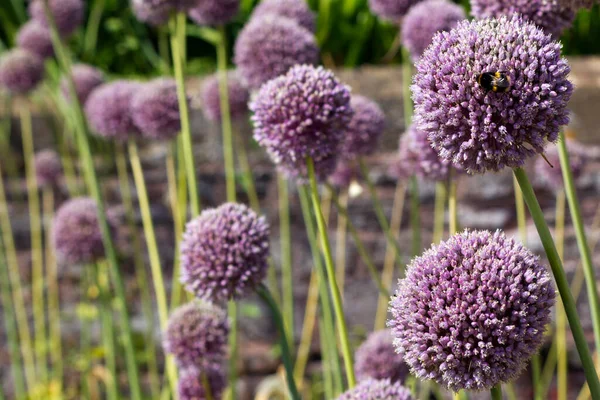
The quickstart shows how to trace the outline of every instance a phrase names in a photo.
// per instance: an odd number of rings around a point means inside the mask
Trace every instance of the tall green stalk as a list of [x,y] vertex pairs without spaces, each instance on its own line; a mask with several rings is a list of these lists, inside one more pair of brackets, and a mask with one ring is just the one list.
[[411,207],[411,217],[412,239],[412,256],[415,257],[420,255],[422,246],[421,231],[420,203],[419,192],[419,186],[418,181],[416,176],[412,176],[410,179]]
[[564,132],[561,131],[559,141],[557,145],[558,149],[564,184],[567,199],[575,232],[580,255],[582,259],[582,266],[584,273],[594,334],[595,343],[597,351],[600,351],[600,303],[591,252],[586,235],[580,205],[576,191],[572,170],[571,170]]
[[110,374],[110,378],[107,383],[107,399],[112,400],[116,400],[119,398],[118,389],[118,374],[117,374],[114,337],[114,330],[112,314],[112,309],[110,289],[106,272],[102,268],[106,266],[102,263],[97,263],[94,265],[95,279],[99,290],[100,310],[100,314],[102,329],[102,340],[105,360],[107,369]]
[[492,387],[490,392],[492,400],[502,400],[502,390],[500,384],[499,385]]
[[[557,400],[567,400],[568,394],[568,360],[566,336],[567,324],[563,303],[559,300],[556,305],[556,334],[557,376]],[[557,194],[556,200],[555,227],[555,241],[559,257],[563,260],[564,254],[564,240],[566,201],[566,197],[564,190],[560,190]]]
[[[185,214],[181,212],[187,208],[180,206],[180,202],[178,189],[178,185],[176,161],[176,154],[177,146],[175,140],[170,146],[166,158],[166,167],[168,191],[169,202],[173,220],[175,241],[174,246],[172,285],[170,307],[173,309],[179,306],[184,296],[184,289],[182,284],[179,279],[180,275],[180,251],[179,251],[181,239],[184,230],[185,220]],[[182,196],[186,198],[186,192],[182,190]]]
[[32,279],[32,297],[35,339],[35,352],[39,377],[42,382],[47,382],[48,376],[46,349],[46,323],[44,309],[44,266],[43,253],[42,224],[40,212],[40,205],[34,158],[34,150],[31,115],[27,104],[23,104],[20,111],[22,140],[26,174],[29,210],[30,225]]
[[445,207],[447,196],[447,185],[443,182],[436,182],[435,201],[434,219],[433,236],[433,243],[437,244],[443,239],[445,222]]
[[[336,239],[336,249],[335,253],[336,269],[336,277],[343,299],[344,297],[344,293],[346,269],[346,254],[347,248],[346,243],[348,219],[347,216],[342,213],[338,212],[337,220]],[[345,189],[339,196],[339,203],[342,208],[347,210],[349,201],[349,194],[348,189]]]
[[578,316],[575,302],[570,290],[568,281],[551,234],[547,225],[542,211],[525,171],[521,168],[516,168],[514,172],[522,191],[526,203],[529,209],[537,229],[551,267],[559,293],[562,299],[575,343],[583,366],[585,375],[593,398],[600,398],[600,384],[590,352],[587,344],[582,326]]
[[279,208],[280,230],[281,261],[282,263],[282,293],[284,321],[286,329],[286,336],[291,347],[294,348],[294,290],[292,265],[291,242],[290,217],[289,200],[289,191],[287,179],[278,173],[278,192]]
[[310,182],[312,203],[316,218],[321,242],[322,249],[325,260],[325,266],[327,273],[327,279],[335,313],[340,341],[341,351],[343,356],[347,380],[350,388],[354,387],[356,382],[346,320],[344,312],[340,292],[335,277],[335,269],[326,227],[321,208],[313,160],[309,157],[307,160],[307,165],[308,175]]
[[72,109],[75,115],[77,143],[83,167],[85,178],[92,196],[96,202],[99,222],[106,255],[109,265],[117,302],[120,310],[120,326],[123,331],[122,339],[125,350],[129,386],[131,391],[130,396],[132,400],[141,400],[141,389],[131,331],[131,327],[125,294],[125,290],[109,226],[106,219],[105,208],[97,176],[95,171],[88,139],[88,126],[81,105],[77,99],[76,91],[71,72],[71,62],[68,54],[63,45],[52,14],[48,5],[48,0],[44,0],[45,13],[49,22],[53,46],[61,68],[67,79],[70,95],[73,100]]
[[457,184],[455,178],[451,176],[449,186],[449,200],[448,204],[449,216],[449,232],[451,236],[457,233],[459,229],[458,214]]
[[90,57],[95,52],[98,39],[98,33],[102,17],[105,7],[105,0],[96,0],[93,2],[93,6],[89,15],[88,22],[85,30],[83,50],[85,57]]
[[294,368],[294,377],[299,386],[299,390],[303,388],[303,379],[311,347],[313,334],[317,316],[319,299],[319,282],[317,273],[314,268],[311,272],[311,274],[307,296],[304,319],[303,321],[301,338],[298,347],[296,360]]
[[[237,130],[234,134],[236,141],[236,147],[239,167],[244,181],[244,188],[248,197],[249,203],[253,210],[258,213],[260,212],[260,205],[252,170],[249,164],[245,142]],[[275,297],[277,301],[276,293],[272,293]]]

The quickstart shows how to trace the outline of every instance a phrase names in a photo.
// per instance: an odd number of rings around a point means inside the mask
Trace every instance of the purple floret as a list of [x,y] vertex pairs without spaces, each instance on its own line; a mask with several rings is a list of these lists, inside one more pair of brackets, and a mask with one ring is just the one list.
[[[236,119],[245,117],[248,113],[248,103],[250,95],[247,89],[242,83],[236,71],[230,71],[227,75],[228,96],[231,119]],[[201,94],[204,114],[207,119],[214,122],[221,122],[221,116],[220,92],[219,79],[219,73],[207,77],[203,85]]]
[[464,389],[481,391],[516,378],[527,365],[530,358],[541,346],[554,302],[555,292],[550,274],[536,255],[501,232],[465,231],[428,250],[420,257],[415,258],[407,268],[406,278],[399,281],[399,286],[390,303],[388,326],[392,328],[396,350],[403,356],[413,375],[422,380],[433,380],[453,391]]
[[178,387],[179,400],[204,400],[209,398],[206,392],[203,381],[207,381],[211,392],[210,394],[212,399],[221,399],[227,385],[226,374],[222,367],[212,367],[205,370],[193,368],[187,368],[180,372]]
[[56,185],[62,174],[62,166],[60,156],[53,150],[48,149],[39,152],[35,154],[34,162],[36,175],[37,184],[41,187],[50,187]]
[[26,94],[33,90],[42,80],[44,76],[44,67],[42,59],[28,51],[23,49],[16,48],[5,53],[0,57],[0,87],[4,87],[10,92],[14,94]]
[[[85,5],[82,0],[48,0],[50,9],[57,27],[59,33],[63,36],[67,36],[73,33],[83,22]],[[29,6],[29,13],[31,17],[45,27],[49,27],[45,12],[44,0],[33,0]]]
[[378,380],[389,379],[392,383],[399,382],[403,382],[408,375],[408,367],[404,361],[402,355],[396,353],[393,343],[394,339],[389,329],[372,332],[356,351],[355,356],[355,369],[357,380],[362,381],[370,378]]
[[316,17],[314,12],[309,7],[305,0],[262,0],[256,7],[254,10],[251,18],[259,18],[268,15],[282,16],[292,20],[309,31],[314,33],[316,26]]
[[323,180],[333,172],[344,133],[353,115],[350,103],[350,90],[338,80],[332,72],[321,67],[303,65],[294,67],[286,74],[270,81],[263,86],[249,107],[254,113],[252,118],[254,125],[254,138],[268,153],[281,170],[291,177],[306,178],[306,157],[311,157],[315,164],[315,172]]
[[49,58],[54,56],[54,50],[49,30],[38,22],[34,20],[31,20],[23,25],[18,32],[16,40],[18,47],[28,51],[33,54],[34,54],[43,59]]
[[399,23],[409,10],[413,6],[423,0],[368,0],[370,10],[376,15],[381,18],[395,23]]
[[398,382],[392,382],[388,379],[381,380],[367,379],[338,397],[337,400],[414,400],[409,389],[406,388]]
[[[72,67],[72,75],[78,99],[81,104],[85,104],[92,91],[102,84],[103,84],[105,79],[102,71],[92,66],[84,64],[77,64]],[[69,84],[67,78],[63,77],[61,80],[61,90],[64,97],[70,102]]]
[[[481,173],[522,166],[528,158],[543,152],[546,144],[557,140],[560,127],[569,121],[567,105],[574,88],[568,78],[570,70],[567,60],[560,56],[561,45],[534,25],[515,16],[511,18],[489,19],[477,21],[463,21],[450,31],[436,34],[431,45],[425,52],[416,66],[417,70],[412,88],[415,110],[414,122],[419,130],[426,132],[441,158],[472,173]],[[478,75],[501,70],[510,81],[510,86],[505,93],[487,90],[478,83]]]
[[253,211],[244,205],[233,203],[227,203],[217,208],[203,211],[201,215],[188,223],[183,238],[181,248],[181,281],[191,293],[197,297],[208,301],[219,302],[231,299],[238,299],[248,295],[262,282],[266,275],[269,250],[269,227],[264,217],[260,217]]
[[[550,146],[547,150],[545,154],[546,159],[540,156],[535,163],[535,171],[538,176],[554,190],[557,191],[564,187],[563,175],[557,146]],[[567,140],[567,147],[569,155],[569,160],[570,166],[575,182],[580,178],[584,171],[587,158],[584,146],[573,140]]]
[[240,5],[240,0],[195,0],[194,6],[189,12],[189,17],[198,24],[203,25],[222,25],[226,24],[235,18],[238,13]]
[[315,37],[311,32],[300,26],[292,20],[278,16],[267,15],[261,18],[253,18],[240,33],[236,42],[234,52],[234,60],[241,78],[248,87],[255,90],[268,81],[286,73],[292,67],[298,64],[316,64],[319,59],[319,49]]

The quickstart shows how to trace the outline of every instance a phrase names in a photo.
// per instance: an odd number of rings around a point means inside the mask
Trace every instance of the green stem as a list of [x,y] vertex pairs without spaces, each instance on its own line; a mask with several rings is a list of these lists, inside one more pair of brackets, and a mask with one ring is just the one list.
[[[163,332],[166,330],[168,321],[168,306],[161,263],[158,248],[150,206],[149,199],[143,174],[142,166],[137,146],[134,140],[131,138],[128,144],[129,155],[135,183],[138,194],[138,199],[143,223],[144,235],[146,240],[152,277],[157,304],[160,328]],[[177,372],[174,361],[172,356],[167,356],[167,373],[171,389],[175,394],[177,390]]]
[[410,180],[411,204],[411,216],[412,238],[412,253],[413,257],[419,256],[421,253],[422,244],[421,235],[421,224],[420,209],[419,186],[416,176],[412,176]]
[[309,156],[307,163],[308,174],[310,182],[312,203],[316,218],[323,252],[325,260],[325,265],[327,273],[327,279],[335,312],[342,353],[349,387],[351,388],[355,386],[356,382],[349,339],[347,326],[340,293],[335,278],[335,271],[325,221],[322,213],[313,161]]
[[490,392],[491,394],[491,399],[494,400],[502,400],[502,392],[501,385],[499,384],[496,386],[492,387]]
[[433,243],[437,244],[443,239],[445,224],[445,207],[447,195],[447,185],[443,182],[436,182],[435,203],[434,218],[433,239]]
[[[154,328],[152,322],[154,318],[152,299],[148,285],[148,281],[145,262],[144,262],[141,242],[135,219],[135,214],[127,167],[127,160],[125,146],[121,143],[116,143],[115,153],[117,172],[119,183],[121,199],[124,207],[127,225],[131,235],[132,250],[135,274],[140,295],[144,317],[148,324],[146,335],[146,343],[150,344],[154,342]],[[145,348],[146,358],[149,371],[149,376],[150,384],[153,393],[157,393],[160,389],[160,384],[156,351],[154,345],[147,345]]]
[[118,389],[118,378],[116,366],[115,349],[112,315],[112,307],[110,299],[110,290],[105,270],[104,272],[99,262],[94,265],[96,283],[99,289],[100,303],[100,311],[102,330],[102,337],[104,353],[107,369],[110,375],[110,378],[107,383],[107,398],[110,400],[115,400],[119,398]]
[[[558,301],[556,305],[556,327],[557,367],[557,400],[567,400],[568,394],[568,359],[566,337],[567,323],[564,309],[562,302]],[[557,194],[556,202],[555,233],[555,241],[559,257],[563,260],[564,254],[564,239],[566,199],[564,190],[560,190]]]
[[75,197],[79,194],[79,190],[77,182],[77,175],[75,167],[69,145],[69,141],[65,135],[59,135],[59,143],[60,153],[62,164],[63,170],[68,191],[71,197]]
[[449,193],[449,201],[448,205],[449,213],[449,232],[451,236],[457,233],[459,229],[458,214],[457,188],[457,183],[456,181],[452,176],[449,185],[450,186]]
[[[179,207],[179,200],[177,183],[176,152],[176,142],[172,142],[166,157],[166,166],[168,186],[168,196],[173,219],[175,240],[174,246],[175,250],[173,260],[172,290],[171,295],[171,308],[173,309],[179,306],[184,294],[184,288],[179,279],[180,273],[180,254],[179,250],[182,233],[183,235],[185,221],[184,216],[181,210],[185,210],[185,207]],[[183,195],[185,198],[185,191]]]
[[46,16],[49,22],[53,46],[61,68],[67,78],[70,96],[73,100],[72,109],[75,115],[77,143],[84,168],[85,180],[89,187],[90,192],[97,204],[97,210],[106,256],[109,263],[117,302],[120,310],[120,324],[123,331],[123,342],[125,349],[128,379],[132,400],[141,400],[141,389],[131,331],[131,326],[128,312],[124,286],[109,226],[106,217],[105,208],[97,176],[95,171],[88,139],[89,135],[87,124],[81,105],[77,99],[76,91],[71,72],[71,63],[69,55],[64,47],[48,4],[48,0],[44,0],[44,4]]
[[42,382],[47,382],[48,376],[46,349],[46,326],[44,310],[44,270],[42,228],[39,197],[34,160],[34,150],[31,115],[28,106],[23,104],[20,111],[23,151],[26,173],[30,223],[32,279],[32,297],[35,339],[35,352],[39,377]]
[[266,286],[260,285],[257,289],[257,293],[269,307],[272,313],[273,319],[280,333],[280,344],[282,360],[286,371],[286,379],[291,398],[294,400],[301,400],[294,378],[292,363],[292,359],[285,332],[284,322],[278,307]]
[[[335,398],[338,392],[334,388],[334,382],[333,378],[334,370],[330,355],[335,352],[329,348],[330,345],[327,334],[321,329],[319,329],[320,342],[321,346],[322,372],[323,386],[326,400]],[[324,326],[325,322],[324,318],[321,314],[319,317],[319,326]],[[335,341],[333,346],[335,350]]]
[[302,333],[298,348],[294,370],[294,378],[298,383],[300,390],[303,386],[303,379],[310,352],[318,310],[319,296],[319,283],[318,276],[314,268],[311,272],[310,281],[307,296],[304,319],[302,326]]
[[187,182],[192,213],[192,217],[198,216],[200,212],[200,199],[198,191],[196,173],[194,165],[193,142],[192,142],[188,103],[185,87],[185,73],[184,66],[186,62],[185,54],[186,26],[186,13],[180,12],[172,19],[171,45],[173,64],[177,86],[178,98],[182,132],[183,154],[187,179]]
[[258,196],[254,181],[253,173],[248,160],[246,145],[238,130],[235,133],[236,142],[237,146],[236,146],[238,161],[244,181],[244,187],[251,207],[256,213],[260,212],[260,205]]
[[289,197],[289,191],[287,179],[278,173],[278,190],[279,208],[280,230],[281,261],[282,267],[282,301],[286,336],[289,344],[293,349],[294,339],[294,280],[292,266],[290,220]]
[[96,0],[92,8],[88,19],[88,23],[85,31],[84,44],[84,56],[87,58],[92,56],[96,49],[99,28],[102,16],[104,11],[105,5],[105,0]]
[[378,196],[375,186],[369,175],[367,166],[361,158],[359,164],[361,172],[369,190],[376,215],[379,224],[384,233],[389,245],[391,245],[395,250],[396,261],[398,265],[402,265],[401,250],[391,231],[381,203]]
[[237,304],[233,301],[228,301],[228,314],[230,322],[229,347],[230,354],[229,357],[229,399],[237,399],[237,388],[238,372],[237,368],[238,354],[238,315]]
[[570,165],[569,158],[564,134],[561,130],[560,139],[557,145],[558,149],[566,195],[575,232],[580,255],[582,259],[582,267],[584,272],[594,333],[596,349],[600,352],[600,304],[591,252],[586,235],[580,205],[576,191],[573,175]]
[[556,283],[559,292],[562,299],[573,336],[584,370],[585,375],[593,398],[600,398],[600,384],[590,352],[587,344],[582,326],[578,317],[576,305],[570,290],[568,281],[555,245],[534,192],[525,172],[522,168],[516,168],[514,172],[523,193],[524,198],[532,216],[548,258]]
[[410,55],[406,47],[402,46],[402,79],[403,101],[403,105],[405,125],[406,129],[411,125],[412,121],[413,109],[413,105],[411,97],[410,85],[412,84],[412,80],[413,70]]
[[[336,278],[343,298],[344,298],[346,259],[346,253],[347,249],[346,244],[348,217],[342,213],[338,212],[336,235],[336,252],[335,256],[336,264]],[[347,210],[349,201],[349,196],[348,189],[346,189],[339,195],[339,203],[341,208]],[[333,187],[329,189],[333,194]]]

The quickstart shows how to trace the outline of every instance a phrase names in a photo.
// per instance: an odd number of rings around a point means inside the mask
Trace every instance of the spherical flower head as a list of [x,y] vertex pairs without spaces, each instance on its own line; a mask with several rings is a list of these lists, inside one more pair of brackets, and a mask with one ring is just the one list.
[[417,4],[409,10],[404,19],[401,28],[401,33],[402,45],[407,48],[413,61],[417,61],[421,56],[425,50],[431,43],[434,35],[440,31],[448,31],[455,27],[459,22],[466,19],[465,13],[462,7],[447,0],[427,0]]
[[238,13],[240,4],[240,0],[196,0],[194,6],[189,13],[189,17],[195,22],[200,25],[222,25],[227,23],[234,19]]
[[282,16],[292,20],[309,31],[314,33],[316,26],[316,19],[315,14],[309,7],[305,0],[263,0],[257,5],[252,14],[252,18],[259,18],[268,15]]
[[484,231],[465,231],[432,248],[413,260],[390,303],[391,316],[388,323],[395,338],[394,344],[410,368],[411,373],[419,379],[435,381],[453,391],[463,390],[486,390],[498,384],[512,380],[523,370],[530,358],[542,344],[545,328],[549,322],[555,294],[550,275],[537,256],[499,231],[495,233]]
[[261,18],[253,18],[240,33],[235,44],[234,54],[234,60],[241,78],[250,89],[259,89],[262,84],[285,73],[292,67],[298,64],[316,64],[319,59],[319,49],[313,34],[293,21],[279,16],[267,15]]
[[226,356],[228,343],[229,325],[226,312],[217,306],[204,301],[194,301],[176,309],[170,317],[164,336],[163,346],[166,353],[173,355],[180,367],[205,367],[213,366],[218,367]]
[[413,125],[406,132],[407,140],[412,147],[411,152],[416,158],[414,166],[414,172],[419,176],[427,180],[436,181],[446,181],[449,177],[453,167],[449,162],[440,158],[438,154],[433,148],[426,132],[420,130]]
[[[538,176],[554,190],[557,191],[564,187],[563,175],[557,146],[550,146],[545,153],[545,159],[540,156],[535,163],[535,171]],[[579,143],[573,140],[567,140],[566,144],[568,149],[570,169],[576,182],[583,174],[587,159],[584,147]]]
[[39,152],[35,154],[34,161],[37,184],[41,187],[48,187],[56,185],[62,173],[62,164],[59,155],[53,150],[48,149]]
[[54,56],[54,50],[49,30],[38,22],[34,20],[31,20],[23,25],[18,32],[16,40],[18,47],[26,50],[33,54],[34,54],[43,59],[49,58]]
[[[71,264],[87,264],[98,260],[104,257],[104,247],[99,223],[97,215],[97,203],[91,198],[80,197],[68,201],[61,206],[55,215],[53,227],[53,233],[54,247],[58,257],[64,262]],[[113,234],[114,234],[116,225],[110,217],[108,221]]]
[[152,5],[148,0],[132,0],[131,5],[133,13],[138,20],[153,26],[158,27],[167,23],[173,10],[170,4],[163,3],[158,5]]
[[520,15],[525,19],[533,23],[558,39],[563,30],[571,26],[575,18],[575,13],[573,9],[565,5],[563,0],[471,0],[471,12],[473,16],[479,19],[488,18],[498,18],[502,16],[509,16]]
[[337,188],[348,188],[353,181],[357,181],[361,179],[361,175],[359,169],[355,163],[350,161],[344,160],[340,160],[337,164],[334,171],[328,178],[329,183]]
[[376,15],[382,19],[397,23],[404,17],[412,6],[420,2],[422,0],[369,0],[368,3],[370,10]]
[[136,92],[131,101],[131,110],[134,122],[144,137],[157,140],[170,140],[177,136],[181,129],[181,124],[177,88],[177,83],[172,79],[164,78],[160,78],[142,85]]
[[[104,83],[105,78],[102,71],[92,66],[84,64],[77,64],[72,67],[72,75],[78,99],[81,104],[85,104],[92,91],[102,84]],[[63,77],[61,80],[61,90],[64,97],[70,102],[69,84],[67,78]]]
[[388,379],[380,380],[368,379],[363,381],[353,388],[342,394],[336,400],[412,400],[414,399],[408,389],[403,386],[398,382],[392,382]]
[[[50,10],[53,16],[58,32],[63,36],[67,36],[73,33],[83,22],[85,5],[82,0],[48,0]],[[33,0],[29,6],[29,13],[32,18],[44,26],[49,28],[49,24],[45,14],[44,0]]]
[[409,134],[410,130],[401,136],[399,142],[399,150],[396,158],[389,168],[390,175],[399,180],[405,180],[413,176],[417,173],[419,161],[419,156],[417,152],[417,148],[414,135]]
[[245,205],[233,203],[227,203],[217,208],[203,211],[201,215],[187,224],[181,247],[181,280],[190,292],[194,293],[198,298],[215,302],[241,298],[253,291],[263,280],[266,275],[269,250],[269,227],[264,217],[260,217]]
[[44,67],[42,59],[26,50],[17,48],[6,52],[0,58],[0,87],[4,87],[10,92],[14,94],[26,94],[32,91],[42,80],[44,76]]
[[[527,158],[544,151],[547,142],[555,142],[558,138],[559,128],[569,122],[567,107],[573,88],[568,76],[570,69],[566,60],[560,56],[561,45],[534,25],[515,16],[510,18],[490,19],[460,22],[453,30],[436,34],[431,45],[425,52],[416,66],[417,71],[412,88],[415,105],[415,122],[419,130],[425,131],[441,158],[471,173],[481,173],[522,166]],[[501,71],[511,83],[506,92],[488,90],[478,82],[480,74]]]
[[[242,118],[248,114],[248,103],[250,95],[247,89],[243,84],[238,74],[234,71],[230,71],[227,75],[228,97],[231,118],[235,119]],[[201,93],[204,114],[207,119],[214,122],[221,122],[220,88],[219,83],[219,74],[217,73],[207,78],[204,82]]]
[[268,152],[275,163],[291,177],[306,177],[306,158],[311,157],[315,164],[315,171],[322,180],[334,171],[338,152],[345,130],[353,116],[350,100],[351,96],[349,88],[341,83],[332,72],[323,68],[304,65],[294,67],[286,74],[264,84],[249,107],[254,113],[252,118],[254,125],[254,139]]
[[178,384],[178,392],[180,400],[203,400],[209,398],[204,386],[203,381],[207,379],[213,399],[221,399],[227,385],[226,375],[222,367],[211,367],[206,369],[191,368],[187,368],[181,371]]
[[123,142],[134,136],[139,136],[140,132],[134,123],[131,111],[131,105],[134,94],[140,91],[142,85],[137,82],[123,80],[119,80],[99,85],[89,96],[85,104],[85,112],[91,128],[94,132],[101,136],[106,138]]
[[351,99],[351,107],[355,112],[345,131],[340,150],[341,157],[345,159],[353,159],[362,156],[372,154],[376,149],[378,141],[382,134],[385,127],[385,115],[377,103],[364,96],[354,95]]
[[378,380],[388,379],[392,382],[402,382],[408,375],[408,366],[404,363],[402,355],[396,353],[393,343],[394,339],[389,328],[371,333],[363,344],[356,350],[355,357],[355,370],[358,381],[362,381],[370,378]]

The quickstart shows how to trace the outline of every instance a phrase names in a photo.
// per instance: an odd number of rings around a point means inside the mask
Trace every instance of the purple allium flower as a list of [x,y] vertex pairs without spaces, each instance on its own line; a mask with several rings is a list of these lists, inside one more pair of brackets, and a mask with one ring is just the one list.
[[414,126],[416,125],[412,125],[406,133],[407,139],[412,147],[411,153],[416,157],[414,167],[414,172],[419,176],[425,179],[435,181],[444,181],[448,179],[452,168],[449,162],[440,158],[438,154],[433,148],[430,141],[427,136],[427,132],[421,131]]
[[404,363],[402,355],[396,353],[393,343],[394,339],[389,329],[372,332],[363,344],[356,350],[355,357],[355,369],[358,381],[366,380],[370,378],[379,380],[388,379],[392,382],[402,382],[408,375],[408,366]]
[[36,175],[37,184],[41,187],[53,186],[57,184],[62,172],[62,166],[59,155],[53,150],[48,149],[39,152],[35,154],[34,162]]
[[383,19],[397,23],[405,16],[410,8],[422,0],[368,0],[370,10],[376,15]]
[[[62,36],[67,36],[71,34],[83,23],[84,17],[84,11],[85,5],[82,0],[48,0],[50,9],[59,32]],[[37,21],[45,27],[49,26],[46,16],[44,6],[44,0],[33,0],[29,6],[29,13],[32,18]]]
[[217,306],[204,301],[197,300],[191,302],[176,309],[169,318],[168,326],[164,335],[163,345],[165,352],[173,355],[180,367],[200,367],[205,368],[211,366],[218,367],[226,356],[228,343],[229,325],[226,312]]
[[286,73],[290,68],[298,64],[317,64],[319,57],[319,49],[313,34],[290,19],[277,16],[268,15],[261,18],[253,18],[240,33],[235,44],[234,54],[234,60],[241,78],[250,89],[259,89],[260,86],[268,81]]
[[[187,368],[181,371],[178,384],[179,400],[203,400],[208,398],[203,382],[202,384],[204,378],[208,381],[213,399],[221,399],[227,385],[226,376],[222,367],[212,367],[204,370],[193,368]],[[202,374],[206,374],[203,379]]]
[[413,400],[410,390],[407,389],[398,382],[392,382],[388,379],[380,380],[368,379],[363,381],[353,388],[340,395],[336,400]]
[[[93,262],[104,257],[104,248],[101,231],[97,215],[97,204],[92,198],[80,197],[69,200],[60,207],[55,216],[54,220],[53,231],[54,247],[59,258],[63,261],[72,264],[84,264]],[[114,234],[116,225],[113,220],[108,218],[109,225]]]
[[390,166],[389,171],[390,175],[399,180],[405,180],[416,174],[418,169],[419,157],[416,151],[416,146],[414,142],[414,136],[407,132],[400,136],[398,154],[396,159]]
[[28,51],[23,49],[16,48],[5,53],[0,57],[0,87],[4,87],[9,91],[15,94],[25,94],[33,90],[42,80],[44,76],[44,67],[42,59]]
[[187,289],[199,298],[216,302],[244,297],[256,288],[264,279],[267,269],[267,258],[269,254],[269,227],[264,217],[260,217],[245,205],[233,203],[227,203],[217,208],[203,211],[201,215],[187,224],[181,247],[181,282],[186,285]]
[[234,19],[238,13],[240,4],[240,0],[196,0],[193,8],[189,12],[189,17],[195,22],[200,25],[222,25],[227,23]]
[[[85,105],[86,101],[93,90],[102,84],[103,84],[105,79],[102,71],[92,66],[84,64],[77,64],[72,67],[72,75],[75,86],[75,90],[80,103]],[[70,102],[70,96],[67,78],[63,77],[61,80],[61,90],[64,97]]]
[[377,103],[364,96],[358,95],[354,95],[351,99],[351,104],[354,114],[345,131],[340,150],[340,156],[344,159],[352,159],[373,153],[376,149],[378,140],[382,134],[385,127],[385,115]]
[[305,0],[263,0],[257,5],[252,14],[252,18],[259,18],[268,15],[274,15],[289,18],[311,32],[315,32],[315,14],[309,7]]
[[152,2],[147,0],[131,0],[131,4],[132,10],[135,16],[139,21],[155,26],[161,26],[167,23],[172,12],[173,12],[173,8],[171,4],[167,2],[163,2],[158,4],[152,4]]
[[421,56],[425,50],[431,43],[434,35],[440,31],[448,31],[455,27],[458,23],[467,18],[462,7],[447,0],[427,0],[417,4],[409,10],[402,23],[401,30],[402,45],[406,47],[410,53],[413,61],[417,61]]
[[181,129],[181,124],[177,90],[177,84],[173,79],[163,78],[159,78],[145,84],[132,96],[131,109],[133,120],[136,125],[144,137],[159,140],[169,140],[177,136]]
[[328,181],[335,187],[340,188],[345,188],[349,187],[352,182],[356,180],[360,180],[362,177],[360,173],[359,169],[354,162],[346,160],[340,160],[337,164],[332,174],[328,177]]
[[391,318],[388,322],[395,338],[394,345],[409,366],[412,374],[420,379],[435,381],[451,390],[486,390],[502,382],[507,382],[518,376],[542,343],[546,325],[550,322],[550,314],[555,295],[551,277],[536,255],[501,232],[465,231],[428,250],[420,257],[415,258],[407,268],[405,279],[400,280],[398,288],[390,303]]
[[140,91],[142,84],[132,81],[120,80],[101,85],[91,92],[85,104],[85,110],[90,126],[95,133],[106,138],[121,141],[125,141],[132,136],[139,136],[140,133],[133,120],[131,110],[131,105],[133,97],[136,93]]
[[[236,71],[231,71],[227,74],[228,96],[230,110],[230,114],[233,119],[242,118],[248,114],[248,103],[250,95],[247,89],[242,83]],[[220,90],[219,83],[219,73],[209,76],[204,82],[201,94],[202,98],[204,115],[209,121],[220,122],[221,120]]]
[[42,59],[50,58],[54,56],[54,50],[49,30],[38,22],[34,20],[31,20],[23,25],[18,32],[16,41],[19,47],[28,51],[31,53],[36,55]]
[[[569,120],[566,106],[574,88],[568,78],[570,69],[566,60],[560,56],[561,45],[534,25],[516,17],[461,22],[453,30],[436,34],[431,45],[419,60],[412,88],[415,105],[415,123],[418,129],[426,132],[441,158],[447,160],[471,173],[480,173],[522,166],[527,158],[543,152],[547,142],[556,142],[561,125],[567,124]],[[478,75],[492,71],[504,71],[511,83],[506,93],[488,91],[478,83]]]
[[252,119],[254,123],[254,137],[259,144],[266,149],[275,163],[291,177],[306,177],[306,158],[311,157],[315,164],[315,171],[323,180],[334,171],[339,148],[345,130],[353,115],[349,88],[341,83],[332,72],[323,68],[306,65],[294,66],[287,74],[270,81],[263,86],[249,107],[254,113]]
[[[548,162],[541,156],[536,159],[535,166],[535,173],[539,176],[555,191],[562,189],[564,185],[562,170],[557,146],[550,146],[546,151],[545,156]],[[567,140],[566,144],[568,149],[570,166],[574,179],[578,180],[583,173],[587,159],[585,152],[585,148],[579,143],[573,140]]]
[[575,13],[573,9],[565,5],[563,1],[559,0],[471,0],[471,12],[473,16],[479,19],[488,18],[498,18],[502,16],[510,16],[518,15],[542,28],[545,32],[551,34],[557,39],[563,30],[571,26],[575,18]]

